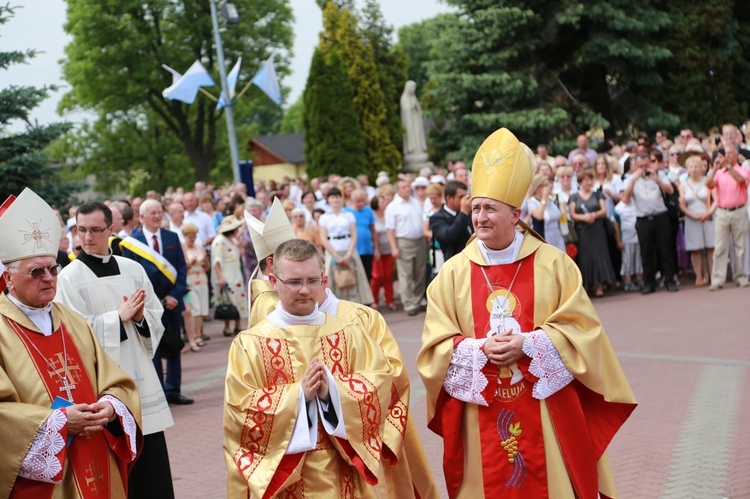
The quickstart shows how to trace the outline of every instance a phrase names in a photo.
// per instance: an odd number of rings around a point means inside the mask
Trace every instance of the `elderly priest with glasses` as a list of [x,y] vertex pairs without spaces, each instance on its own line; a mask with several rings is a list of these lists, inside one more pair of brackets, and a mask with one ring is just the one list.
[[60,267],[55,260],[61,229],[53,210],[31,190],[25,189],[19,197],[4,204],[7,209],[0,217],[0,259],[5,266],[3,277],[8,291],[0,296],[0,433],[4,454],[0,464],[0,497],[88,498],[101,497],[127,498],[127,481],[129,468],[136,458],[142,439],[140,428],[141,411],[139,395],[135,383],[104,352],[97,341],[96,336],[83,317],[62,305],[54,303]]

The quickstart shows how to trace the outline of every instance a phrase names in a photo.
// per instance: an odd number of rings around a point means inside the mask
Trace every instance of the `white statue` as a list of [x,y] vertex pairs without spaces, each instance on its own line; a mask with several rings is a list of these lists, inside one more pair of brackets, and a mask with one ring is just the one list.
[[426,162],[428,157],[422,117],[421,107],[416,97],[416,83],[410,80],[406,82],[405,87],[400,99],[401,120],[405,131],[403,143],[403,152],[405,164],[412,167],[406,169],[411,169]]

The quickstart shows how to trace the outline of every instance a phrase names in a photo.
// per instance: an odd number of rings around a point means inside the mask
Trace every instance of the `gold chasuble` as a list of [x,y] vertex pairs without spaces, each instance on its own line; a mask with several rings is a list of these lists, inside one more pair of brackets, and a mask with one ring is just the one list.
[[[381,473],[384,427],[387,418],[393,371],[381,348],[351,324],[326,314],[326,323],[319,326],[299,325],[276,327],[267,320],[238,335],[230,348],[225,396],[224,427],[224,453],[228,471],[227,490],[229,498],[249,497],[256,498],[280,496],[289,497],[364,498],[377,497],[375,485]],[[316,357],[328,367],[336,382],[343,413],[337,416],[343,419],[347,439],[329,436],[319,423],[317,444],[314,450],[286,455],[297,417],[300,381],[307,366]]]
[[[135,383],[104,353],[84,317],[55,302],[51,310],[53,335],[44,337],[34,323],[4,295],[0,293],[0,438],[4,455],[0,462],[0,498],[14,497],[45,498],[126,498],[127,475],[135,443],[130,441],[127,434],[114,435],[106,428],[90,438],[72,437],[65,446],[61,440],[61,451],[53,457],[63,459],[63,469],[53,478],[62,480],[58,485],[19,477],[19,470],[42,425],[52,413],[51,404],[58,395],[66,399],[68,390],[74,403],[94,403],[104,395],[110,394],[127,406],[139,426],[141,421],[140,400]],[[69,437],[66,424],[51,438]],[[137,449],[141,443],[141,431],[137,431]]]
[[[581,276],[574,262],[562,252],[526,233],[516,261],[508,264],[487,266],[476,239],[460,253],[446,262],[428,290],[428,306],[418,366],[427,391],[428,409],[428,426],[444,439],[444,470],[449,497],[474,498],[576,498],[617,497],[605,451],[610,441],[635,407],[635,400],[594,309],[581,285]],[[488,362],[481,370],[488,380],[482,394],[489,403],[487,407],[461,401],[448,395],[443,386],[455,346],[465,338],[484,338],[490,327],[490,312],[518,325],[523,333],[542,328],[554,345],[567,369],[574,377],[572,382],[543,400],[533,398],[531,392],[537,378],[529,372],[530,359],[526,356],[517,363],[523,378],[514,382],[509,368],[500,368]],[[491,310],[499,295],[507,308],[501,311]]]
[[279,300],[278,294],[269,281],[262,279],[251,279],[249,284],[248,299],[248,308],[250,312],[248,326],[250,328],[264,319],[274,310]]
[[[384,444],[382,475],[379,479],[379,485],[387,485],[388,497],[403,499],[438,499],[439,494],[416,427],[409,411],[410,387],[409,375],[404,365],[399,346],[393,334],[381,314],[368,306],[344,300],[338,300],[337,317],[354,324],[381,347],[393,369],[393,378],[390,394],[390,398],[383,438]],[[278,294],[271,286],[271,291],[264,290],[254,302],[254,310],[266,311],[263,316],[253,321],[255,311],[251,311],[249,328],[256,324],[276,308],[279,300]]]

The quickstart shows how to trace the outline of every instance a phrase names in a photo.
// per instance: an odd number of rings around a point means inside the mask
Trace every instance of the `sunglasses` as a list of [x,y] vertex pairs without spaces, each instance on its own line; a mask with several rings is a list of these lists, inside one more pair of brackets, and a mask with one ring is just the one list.
[[59,264],[55,264],[49,267],[35,267],[30,270],[18,269],[8,269],[11,270],[20,270],[30,275],[34,279],[42,279],[45,275],[47,271],[54,277],[58,276],[63,267]]

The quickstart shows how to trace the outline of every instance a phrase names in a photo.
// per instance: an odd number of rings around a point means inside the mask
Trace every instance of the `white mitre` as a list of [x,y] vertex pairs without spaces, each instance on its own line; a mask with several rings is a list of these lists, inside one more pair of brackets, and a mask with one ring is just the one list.
[[270,211],[266,219],[265,223],[252,216],[249,212],[245,211],[245,219],[252,241],[258,261],[260,261],[272,255],[278,246],[284,242],[296,238],[292,227],[281,202],[276,197]]
[[5,264],[28,258],[46,256],[57,257],[57,253],[60,242],[62,230],[58,219],[52,208],[40,197],[27,187],[12,203],[0,218],[0,261]]

